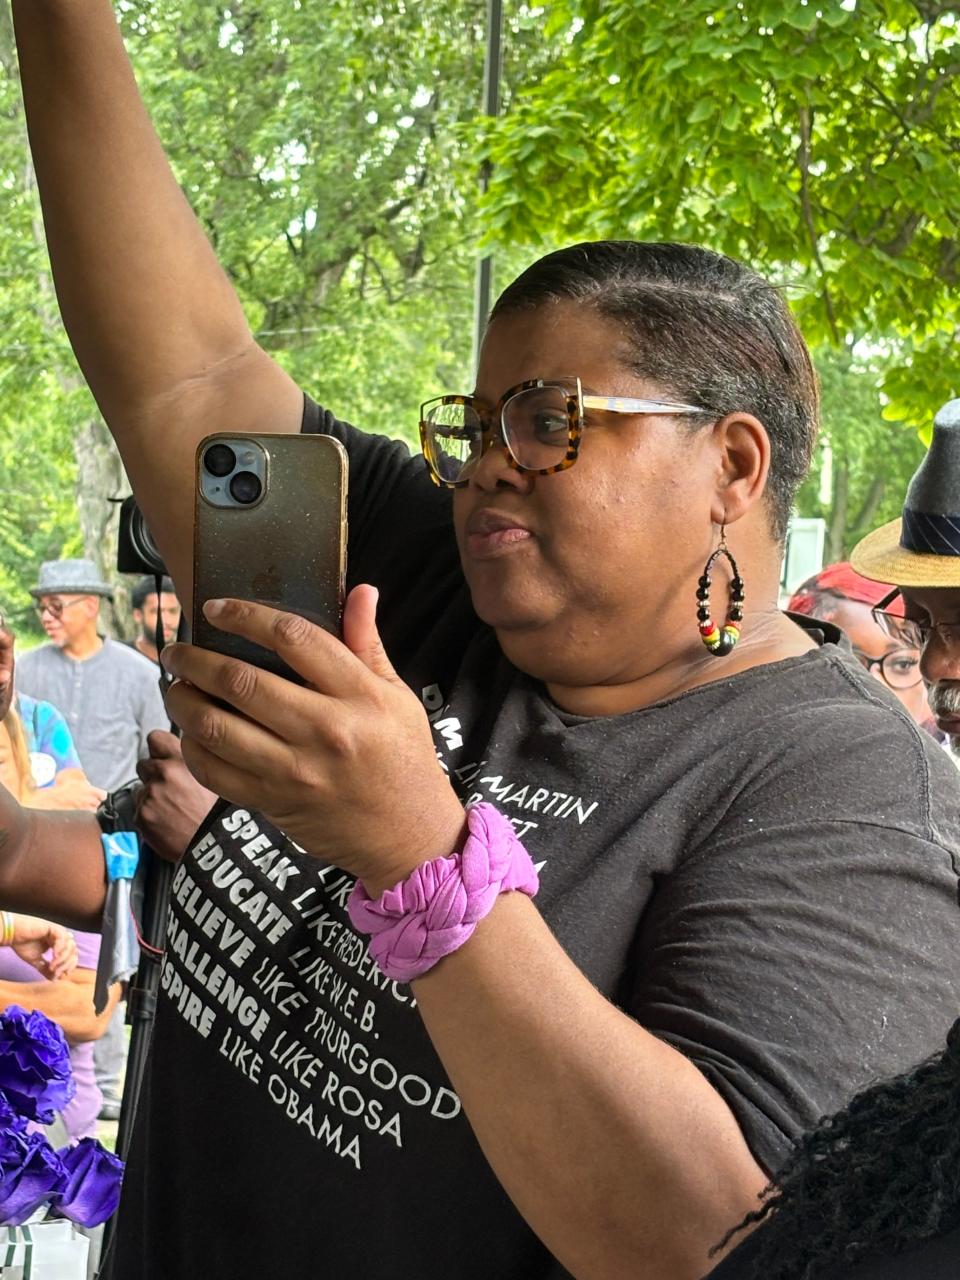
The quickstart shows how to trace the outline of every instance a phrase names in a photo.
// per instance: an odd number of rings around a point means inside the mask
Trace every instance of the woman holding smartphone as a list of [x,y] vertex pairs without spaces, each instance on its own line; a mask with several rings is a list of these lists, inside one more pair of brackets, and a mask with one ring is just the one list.
[[[202,606],[209,624],[277,653],[303,685],[210,650],[174,645],[162,657],[177,682],[167,698],[191,770],[225,800],[202,826],[174,877],[160,1006],[121,1211],[113,1275],[229,1277],[244,1268],[296,1275],[492,1277],[701,1277],[713,1243],[749,1210],[795,1134],[874,1075],[896,1070],[941,1038],[960,991],[954,848],[960,816],[949,764],[839,645],[829,624],[800,628],[777,610],[780,552],[792,497],[809,464],[818,408],[809,354],[778,292],[742,265],[698,247],[613,241],[575,246],[542,259],[505,290],[492,314],[474,384],[416,388],[425,457],[352,428],[300,390],[252,339],[241,308],[169,170],[140,102],[107,0],[17,0],[14,7],[30,131],[61,308],[84,372],[116,437],[137,496],[183,600],[191,598],[194,458],[212,432],[323,432],[342,443],[350,460],[348,587],[342,641],[293,614],[217,598]],[[944,782],[921,793],[914,780],[926,770]]]

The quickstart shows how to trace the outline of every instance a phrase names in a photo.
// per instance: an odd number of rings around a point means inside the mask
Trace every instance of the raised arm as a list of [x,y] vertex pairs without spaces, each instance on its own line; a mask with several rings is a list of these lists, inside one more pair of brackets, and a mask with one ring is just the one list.
[[27,117],[56,289],[66,327],[85,376],[116,439],[138,498],[183,600],[190,594],[194,452],[199,439],[217,429],[297,431],[301,420],[301,395],[290,379],[254,342],[236,295],[177,184],[139,96],[109,0],[14,0],[13,8]]

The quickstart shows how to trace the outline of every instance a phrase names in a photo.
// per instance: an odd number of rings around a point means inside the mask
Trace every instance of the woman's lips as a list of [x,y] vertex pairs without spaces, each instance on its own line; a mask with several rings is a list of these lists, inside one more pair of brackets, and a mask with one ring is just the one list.
[[473,534],[468,536],[468,551],[473,558],[489,558],[509,551],[521,544],[532,540],[532,535],[528,530],[516,527],[494,531],[487,534]]
[[534,536],[530,530],[512,517],[492,510],[482,510],[474,513],[468,520],[465,528],[467,551],[472,558],[479,559],[491,558],[507,554],[532,540]]

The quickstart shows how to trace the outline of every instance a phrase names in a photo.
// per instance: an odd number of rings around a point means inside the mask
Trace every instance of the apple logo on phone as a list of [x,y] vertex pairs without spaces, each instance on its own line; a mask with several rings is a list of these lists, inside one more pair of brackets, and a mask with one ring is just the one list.
[[251,583],[252,591],[256,599],[265,601],[276,602],[280,600],[282,595],[282,582],[281,577],[275,566],[270,566],[256,574]]

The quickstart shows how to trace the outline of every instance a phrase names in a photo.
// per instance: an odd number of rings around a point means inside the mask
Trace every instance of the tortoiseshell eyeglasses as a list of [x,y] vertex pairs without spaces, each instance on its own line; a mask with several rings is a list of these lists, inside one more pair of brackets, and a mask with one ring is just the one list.
[[579,378],[554,380],[532,379],[510,388],[492,408],[475,396],[447,395],[423,403],[420,414],[420,430],[423,453],[432,477],[436,484],[451,488],[464,487],[469,481],[471,469],[499,438],[510,466],[520,471],[546,476],[573,467],[579,454],[587,409],[631,415],[709,415],[709,411],[692,405],[617,396],[584,395]]

